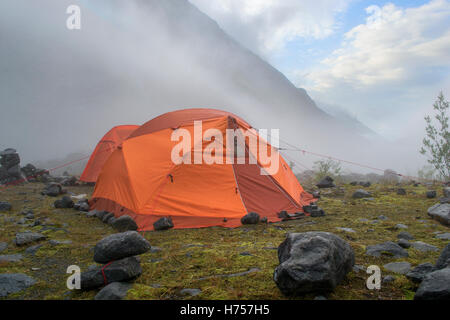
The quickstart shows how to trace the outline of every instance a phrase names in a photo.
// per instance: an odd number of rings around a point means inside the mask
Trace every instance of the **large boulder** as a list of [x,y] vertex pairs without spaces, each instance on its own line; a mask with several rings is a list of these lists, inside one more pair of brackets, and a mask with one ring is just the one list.
[[331,177],[327,176],[321,180],[315,185],[319,188],[331,188],[337,186],[334,184],[334,180]]
[[417,250],[423,252],[436,251],[440,250],[435,246],[431,245],[421,241],[417,241],[411,244],[411,246]]
[[434,219],[447,226],[450,226],[450,204],[448,203],[438,203],[428,209],[428,215]]
[[174,227],[172,220],[170,217],[163,217],[158,220],[153,224],[154,228],[155,231],[162,230],[166,230]]
[[442,251],[435,265],[437,269],[442,269],[448,267],[450,267],[450,242]]
[[138,257],[130,257],[114,261],[108,265],[96,267],[91,270],[81,273],[81,290],[87,290],[97,288],[104,285],[115,282],[129,281],[137,277],[142,274],[142,269]]
[[275,269],[274,276],[274,280],[284,295],[295,295],[313,292],[325,292],[333,290],[344,278],[347,273],[351,271],[354,264],[354,253],[350,245],[339,237],[331,233],[325,232],[307,232],[303,233],[289,233],[278,249],[279,266]]
[[260,216],[259,214],[254,212],[250,212],[241,218],[241,223],[244,224],[257,224],[260,220]]
[[99,263],[106,263],[114,260],[118,260],[123,258],[142,254],[150,250],[151,246],[147,240],[135,231],[126,231],[128,232],[114,234],[106,237],[99,241],[94,248],[94,260]]
[[407,251],[397,244],[391,241],[389,241],[384,243],[368,246],[367,245],[366,251],[366,255],[377,257],[383,256],[390,256],[395,258],[408,257],[408,255]]
[[422,263],[406,274],[406,277],[410,280],[416,283],[421,283],[427,274],[437,270],[435,266],[430,263]]
[[430,273],[425,276],[418,289],[414,297],[415,300],[450,300],[450,268],[445,268]]
[[107,285],[98,292],[94,299],[97,300],[120,300],[124,298],[129,290],[132,286],[130,283],[114,282]]
[[352,196],[353,199],[358,199],[371,197],[371,193],[367,191],[362,189],[359,189],[355,191]]
[[17,246],[21,246],[47,239],[46,238],[46,236],[39,233],[31,232],[24,232],[20,233],[17,233],[14,242]]
[[5,297],[10,294],[14,293],[19,292],[35,284],[37,281],[28,276],[24,274],[4,274],[0,274],[0,298]]
[[139,228],[138,227],[135,221],[131,217],[127,215],[124,215],[114,220],[116,221],[111,224],[113,228],[114,228],[120,232],[131,231],[135,231]]

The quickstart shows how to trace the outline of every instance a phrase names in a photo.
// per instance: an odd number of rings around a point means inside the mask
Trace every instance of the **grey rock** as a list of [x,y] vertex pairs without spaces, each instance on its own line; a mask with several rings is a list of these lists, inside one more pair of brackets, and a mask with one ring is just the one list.
[[450,226],[450,205],[449,203],[445,203],[443,204],[439,203],[429,208],[427,212],[429,216],[438,221],[442,224],[448,226]]
[[334,181],[331,177],[327,176],[320,180],[319,183],[315,185],[319,188],[331,188],[337,186],[334,183]]
[[114,260],[118,260],[123,258],[142,254],[150,250],[151,246],[147,240],[135,231],[126,231],[128,232],[114,234],[104,238],[98,242],[94,248],[94,261],[101,263],[106,263]]
[[378,219],[381,220],[388,220],[388,218],[386,216],[382,215],[378,216]]
[[111,218],[114,218],[114,214],[112,213],[108,213],[104,215],[102,219],[101,219],[103,223],[108,223]]
[[409,229],[407,228],[409,227],[404,224],[398,224],[393,228],[398,229]]
[[87,213],[87,217],[96,217],[98,211],[96,210],[92,210]]
[[13,254],[11,255],[0,255],[0,263],[5,262],[18,262],[22,260],[23,258],[24,257],[20,254]]
[[139,228],[138,227],[135,221],[131,217],[127,215],[123,215],[115,220],[112,224],[113,228],[117,229],[120,232],[131,231],[135,231]]
[[387,270],[393,272],[401,274],[405,274],[409,272],[411,268],[411,264],[408,262],[393,262],[391,263],[385,264],[383,267]]
[[25,250],[25,254],[35,255],[36,252],[43,246],[42,244],[38,244],[38,245],[31,246],[29,247]]
[[56,183],[51,183],[47,185],[41,193],[43,195],[52,196],[50,197],[55,197],[61,194],[62,194],[62,188],[60,184]]
[[445,268],[430,273],[425,276],[418,289],[414,297],[415,300],[450,300],[450,268]]
[[192,288],[185,288],[180,291],[180,294],[183,295],[195,296],[199,295],[202,291],[200,289]]
[[363,189],[359,189],[355,191],[352,196],[353,199],[359,199],[371,197],[371,193]]
[[414,236],[412,236],[409,232],[403,231],[401,232],[397,235],[397,237],[398,239],[413,240],[415,239]]
[[370,187],[371,185],[372,184],[368,181],[366,182],[359,182],[359,186],[360,185],[364,187]]
[[411,243],[411,245],[412,247],[422,252],[436,251],[440,250],[437,247],[423,242],[421,241],[417,241],[413,243]]
[[74,204],[73,200],[68,196],[64,196],[63,198],[55,201],[54,203],[54,207],[57,208],[73,208]]
[[8,243],[4,242],[0,242],[0,252],[1,252],[7,249],[8,245]]
[[379,257],[383,255],[391,256],[395,258],[408,257],[408,254],[404,249],[394,242],[389,241],[387,242],[375,245],[367,246],[366,251],[366,255],[372,256]]
[[356,231],[350,228],[341,227],[337,227],[338,230],[350,233],[356,233]]
[[327,298],[321,295],[317,296],[313,299],[316,300],[327,300]]
[[257,224],[260,220],[260,216],[259,214],[254,212],[250,212],[241,218],[241,223],[244,224]]
[[174,227],[172,220],[170,217],[164,217],[159,219],[152,225],[154,226],[154,230],[158,231],[161,230],[167,230]]
[[6,202],[2,201],[1,203],[0,201],[0,212],[4,212],[9,211],[12,209],[12,205],[8,202]]
[[110,212],[104,211],[96,211],[95,216],[100,220],[102,220],[104,216],[108,214]]
[[90,208],[89,204],[87,199],[83,199],[85,200],[80,200],[75,203],[73,207],[76,210],[85,212],[89,212]]
[[132,286],[130,283],[114,282],[107,285],[99,291],[97,295],[95,296],[94,300],[120,300],[124,298],[129,290],[130,290]]
[[444,234],[440,234],[436,235],[436,238],[444,240],[450,240],[450,233],[442,233]]
[[437,196],[437,192],[433,190],[431,191],[427,191],[426,193],[426,197],[430,199],[438,197]]
[[352,269],[355,273],[359,273],[361,271],[366,272],[366,268],[365,270],[364,266],[358,265],[354,265]]
[[274,276],[274,280],[284,295],[294,295],[312,292],[324,292],[333,290],[344,278],[347,273],[351,271],[354,264],[354,252],[350,245],[345,241],[339,237],[331,233],[325,232],[307,232],[303,233],[289,233],[278,249],[279,266],[275,269]]
[[406,277],[410,280],[416,283],[418,283],[422,282],[424,278],[427,274],[437,270],[435,266],[430,263],[423,263],[417,266],[406,274]]
[[70,240],[49,240],[49,244],[53,246],[62,245],[67,245],[72,244],[72,241]]
[[0,298],[8,296],[10,294],[19,292],[35,284],[37,282],[30,277],[24,274],[9,274],[3,273],[5,274],[0,274]]
[[361,222],[369,222],[369,220],[365,218],[362,218],[358,220]]
[[404,239],[399,239],[399,241],[397,242],[399,246],[401,246],[403,248],[407,249],[411,247],[411,245],[408,240]]
[[397,195],[406,195],[406,190],[403,188],[398,188],[397,191]]
[[388,276],[383,277],[382,282],[384,284],[389,283],[395,281],[395,277],[391,275],[386,275]]
[[450,267],[450,244],[447,244],[445,248],[442,250],[440,255],[435,265],[437,269],[442,269],[446,267]]
[[129,257],[119,260],[117,260],[106,266],[101,267],[81,273],[81,290],[88,290],[99,287],[105,285],[105,281],[103,276],[102,269],[106,278],[107,283],[119,282],[131,280],[141,275],[142,271],[138,257]]
[[444,197],[448,198],[449,196],[450,198],[450,187],[444,187],[443,189],[443,193]]
[[17,233],[14,241],[17,246],[19,246],[26,245],[30,243],[39,241],[47,239],[46,238],[46,236],[39,233],[31,232],[23,232],[21,233]]

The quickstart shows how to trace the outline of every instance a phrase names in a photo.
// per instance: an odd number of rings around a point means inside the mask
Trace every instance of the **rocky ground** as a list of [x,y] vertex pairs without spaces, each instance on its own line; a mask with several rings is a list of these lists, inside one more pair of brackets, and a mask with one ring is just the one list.
[[[151,250],[139,257],[143,273],[128,288],[127,299],[315,299],[319,294],[308,294],[297,297],[285,297],[273,280],[274,271],[279,264],[277,249],[289,232],[325,231],[334,233],[349,243],[354,252],[355,266],[333,292],[325,295],[326,299],[412,299],[419,285],[404,275],[419,264],[428,262],[434,265],[442,250],[449,242],[450,228],[427,216],[427,209],[438,202],[443,193],[442,186],[405,185],[399,193],[399,186],[375,184],[368,187],[346,184],[329,189],[323,189],[318,204],[325,212],[326,216],[308,217],[271,224],[245,225],[235,229],[211,228],[157,231],[143,234],[151,245]],[[66,282],[69,275],[66,271],[69,265],[78,265],[83,272],[93,267],[94,247],[100,239],[117,232],[111,226],[73,209],[59,209],[53,207],[54,200],[62,198],[40,195],[45,185],[40,183],[28,183],[23,185],[6,188],[0,191],[0,201],[7,201],[13,206],[11,210],[0,211],[0,274],[25,274],[30,278],[17,280],[24,286],[24,290],[4,296],[0,299],[93,299],[99,290],[81,291],[67,289]],[[384,280],[379,290],[369,290],[366,286],[367,275],[366,270],[369,265],[378,265],[381,269]],[[372,247],[390,241],[399,242],[399,234],[407,256],[403,254],[386,254],[385,248]],[[44,235],[30,243],[19,245],[23,239],[15,235],[26,230]],[[94,188],[86,186],[68,186],[68,194],[91,194]],[[353,199],[352,195],[359,189],[367,190],[371,195],[360,199]],[[435,190],[438,198],[427,198],[428,190]],[[367,253],[375,252],[374,256]]]

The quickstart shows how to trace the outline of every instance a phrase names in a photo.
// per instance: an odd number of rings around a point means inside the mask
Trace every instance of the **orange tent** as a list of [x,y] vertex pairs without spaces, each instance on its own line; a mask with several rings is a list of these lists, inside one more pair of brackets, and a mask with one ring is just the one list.
[[94,151],[91,155],[87,164],[80,178],[80,181],[89,182],[96,182],[99,174],[104,164],[116,148],[135,130],[140,127],[137,125],[121,125],[113,128],[103,136],[103,137],[98,143]]
[[[287,164],[276,149],[266,153],[279,161],[278,171],[271,174],[261,174],[269,170],[269,164],[262,161],[251,145],[249,137],[253,136],[262,145],[270,146],[247,122],[230,113],[213,109],[186,109],[164,114],[146,123],[133,132],[112,154],[104,165],[99,177],[90,203],[92,209],[113,212],[115,216],[129,215],[136,221],[140,231],[153,230],[153,223],[163,217],[171,217],[175,228],[185,228],[214,226],[235,227],[241,225],[240,218],[250,212],[258,212],[262,218],[267,217],[269,222],[281,221],[277,214],[282,210],[290,213],[303,212],[302,207],[315,200],[309,193],[305,192]],[[217,132],[226,137],[228,130],[236,133],[234,140],[234,154],[227,153],[225,140],[217,141]],[[195,163],[196,158],[200,152],[200,159],[205,159],[206,150],[211,151],[210,155],[223,160],[212,163]],[[177,148],[182,140],[177,133],[190,133],[190,147],[186,150]],[[179,150],[178,156],[186,162],[182,163],[174,163],[172,150]],[[241,141],[245,150],[244,154],[237,152],[237,141]],[[201,132],[196,129],[194,121],[201,121]],[[210,147],[213,142],[220,146],[212,152]],[[173,134],[178,135],[178,140],[173,138]]]

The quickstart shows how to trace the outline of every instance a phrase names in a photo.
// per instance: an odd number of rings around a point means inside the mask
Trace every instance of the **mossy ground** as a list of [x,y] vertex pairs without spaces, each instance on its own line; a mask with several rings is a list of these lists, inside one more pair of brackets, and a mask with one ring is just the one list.
[[[271,224],[262,224],[229,229],[219,227],[148,232],[144,234],[153,247],[160,247],[160,251],[146,253],[140,257],[143,273],[134,283],[127,296],[128,299],[313,299],[314,295],[287,298],[280,293],[273,280],[273,272],[278,263],[277,248],[288,232],[323,231],[333,232],[349,242],[355,251],[356,264],[364,266],[377,265],[381,268],[385,263],[397,261],[408,261],[414,266],[426,262],[435,262],[440,252],[423,253],[410,248],[408,258],[396,259],[388,257],[375,258],[364,255],[366,246],[386,241],[397,241],[397,234],[402,230],[395,230],[395,224],[402,223],[410,227],[406,230],[416,237],[416,241],[424,241],[441,249],[449,242],[435,238],[435,231],[449,232],[448,228],[430,219],[426,213],[427,208],[436,203],[437,199],[425,199],[426,187],[403,186],[408,191],[405,196],[395,194],[397,187],[377,184],[365,189],[373,193],[374,200],[352,200],[351,195],[359,186],[342,185],[346,194],[323,196],[318,203],[326,212],[327,216],[316,218],[306,217],[302,219]],[[23,253],[23,261],[0,264],[0,273],[25,273],[38,281],[35,285],[24,291],[10,295],[7,299],[92,299],[98,291],[78,292],[68,290],[66,286],[67,275],[66,270],[69,265],[78,265],[83,271],[93,264],[93,248],[98,241],[109,234],[115,233],[114,229],[94,218],[89,218],[71,209],[56,209],[51,206],[56,198],[41,196],[42,184],[28,184],[9,188],[0,192],[0,201],[10,201],[14,207],[12,211],[0,214],[0,242],[8,242],[8,248],[0,254],[10,254]],[[383,285],[380,290],[368,290],[365,285],[368,275],[363,271],[356,272],[352,271],[333,293],[327,295],[327,299],[412,299],[416,286],[404,276],[395,274],[396,281]],[[13,242],[16,232],[31,230],[46,234],[48,239],[71,240],[73,244],[52,246],[46,241],[41,242],[42,246],[34,256],[24,254],[26,247],[16,247]],[[13,218],[17,221],[24,216],[19,213],[25,209],[32,209],[37,217],[49,218],[52,228],[44,231],[42,225],[31,228],[15,224],[7,219]],[[198,288],[202,290],[201,294],[192,298],[179,295],[179,291],[184,288]],[[70,192],[92,194],[91,186],[68,187]],[[236,277],[220,277],[220,275],[231,274],[247,271],[257,267],[259,271]],[[349,233],[336,229],[340,227],[352,228],[357,233]],[[381,215],[388,217],[376,223],[370,223]],[[441,186],[430,187],[442,194]],[[370,222],[360,222],[361,218],[367,218]],[[382,269],[382,275],[392,274]]]

